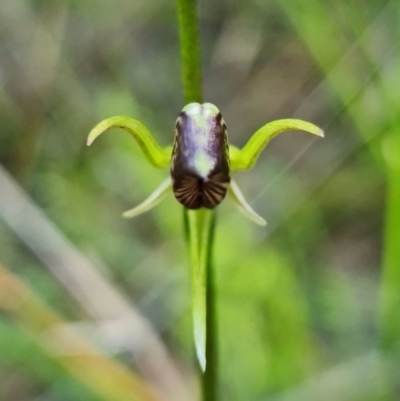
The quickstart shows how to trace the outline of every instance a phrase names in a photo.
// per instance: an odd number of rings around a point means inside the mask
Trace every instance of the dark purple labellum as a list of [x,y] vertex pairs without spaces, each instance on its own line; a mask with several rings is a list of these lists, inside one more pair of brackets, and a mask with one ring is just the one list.
[[226,125],[217,107],[209,103],[200,104],[196,103],[189,103],[182,111],[177,119],[175,136],[172,156],[171,173],[174,195],[179,202],[189,209],[197,209],[201,207],[212,208],[218,205],[224,198],[228,189],[230,181],[229,152]]

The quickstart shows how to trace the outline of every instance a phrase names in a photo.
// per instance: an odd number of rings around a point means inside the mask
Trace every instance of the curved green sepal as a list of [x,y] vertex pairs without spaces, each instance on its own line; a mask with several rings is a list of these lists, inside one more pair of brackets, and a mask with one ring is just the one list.
[[146,212],[150,210],[160,203],[172,190],[172,182],[169,176],[153,193],[144,201],[140,204],[134,208],[127,211],[123,213],[123,218],[132,218]]
[[171,146],[163,149],[148,129],[140,121],[124,116],[115,116],[102,121],[93,128],[89,134],[87,141],[87,145],[90,146],[97,137],[110,128],[119,128],[123,129],[133,136],[150,162],[150,163],[159,168],[165,168],[169,167],[171,158]]
[[263,218],[256,213],[246,201],[238,186],[234,180],[231,180],[230,186],[228,192],[235,205],[241,213],[252,221],[261,226],[265,226],[267,223]]
[[234,170],[244,170],[251,169],[256,162],[260,154],[271,139],[283,132],[290,130],[301,130],[322,137],[324,136],[323,131],[318,127],[313,124],[301,120],[293,119],[284,119],[282,120],[278,120],[268,123],[255,132],[245,146],[240,150],[234,147],[230,147],[231,169]]
[[189,234],[191,269],[192,289],[192,308],[195,345],[197,357],[203,373],[206,368],[206,319],[207,313],[206,309],[207,303],[206,299],[207,289],[207,259],[210,243],[210,237],[213,215],[213,211],[205,208],[194,210],[187,210],[188,216]]

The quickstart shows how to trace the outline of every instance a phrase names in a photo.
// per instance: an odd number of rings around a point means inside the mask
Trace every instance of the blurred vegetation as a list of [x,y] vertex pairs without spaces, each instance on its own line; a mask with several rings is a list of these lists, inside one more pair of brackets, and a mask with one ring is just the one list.
[[[258,127],[270,120],[292,117],[314,122],[325,130],[326,139],[317,141],[302,133],[285,134],[272,142],[252,172],[235,176],[256,211],[268,220],[267,229],[254,226],[237,213],[228,200],[218,208],[215,256],[218,298],[219,370],[221,400],[280,401],[386,401],[399,399],[400,385],[398,377],[400,328],[400,51],[399,47],[400,7],[398,0],[348,1],[298,0],[212,2],[200,1],[203,71],[205,100],[218,105],[226,121],[231,144],[241,146]],[[114,115],[129,115],[144,122],[164,146],[172,142],[174,121],[183,106],[175,3],[117,0],[113,2],[1,0],[0,5],[0,158],[4,170],[0,168],[0,261],[9,271],[62,317],[58,325],[72,329],[111,361],[127,367],[168,400],[196,400],[197,382],[192,347],[189,272],[182,228],[182,210],[172,196],[150,213],[129,221],[120,218],[121,213],[142,201],[164,178],[164,172],[149,168],[137,145],[122,131],[103,136],[90,150],[85,145],[86,135],[98,120]],[[5,401],[86,400],[112,399],[107,392],[95,391],[55,363],[60,353],[75,355],[72,349],[53,351],[28,327],[2,304],[0,318],[0,399]],[[136,338],[134,327],[139,318],[158,346],[144,347],[146,336]],[[97,266],[81,279],[75,280],[89,266]],[[20,188],[12,192],[9,172]],[[125,315],[133,327],[125,325]]]

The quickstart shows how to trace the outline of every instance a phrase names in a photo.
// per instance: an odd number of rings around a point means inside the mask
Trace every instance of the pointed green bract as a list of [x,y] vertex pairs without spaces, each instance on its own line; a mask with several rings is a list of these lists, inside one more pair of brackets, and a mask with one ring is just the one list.
[[160,203],[172,190],[172,182],[169,176],[159,187],[157,187],[155,191],[144,201],[140,204],[134,208],[127,211],[123,213],[123,218],[132,218],[137,216],[150,210]]
[[90,146],[97,137],[110,128],[120,128],[126,131],[133,136],[152,165],[159,168],[165,168],[169,167],[171,156],[171,147],[162,148],[146,126],[139,121],[125,116],[116,116],[104,120],[94,127],[89,134],[87,141],[87,145]]
[[246,201],[238,186],[234,180],[231,180],[230,186],[228,192],[229,195],[240,212],[252,221],[259,225],[264,226],[267,224],[265,220],[254,211],[251,207]]
[[285,119],[281,120],[277,120],[266,124],[257,131],[252,136],[245,146],[240,150],[234,147],[230,147],[231,170],[245,170],[250,169],[253,167],[262,151],[271,139],[283,132],[291,130],[300,130],[322,137],[324,136],[322,130],[313,124],[301,120],[293,119]]
[[195,343],[196,353],[202,370],[205,371],[206,365],[206,305],[207,283],[207,260],[209,251],[211,227],[212,225],[213,211],[205,208],[195,210],[188,210],[189,237],[190,241],[190,256],[191,268],[192,290],[192,307]]

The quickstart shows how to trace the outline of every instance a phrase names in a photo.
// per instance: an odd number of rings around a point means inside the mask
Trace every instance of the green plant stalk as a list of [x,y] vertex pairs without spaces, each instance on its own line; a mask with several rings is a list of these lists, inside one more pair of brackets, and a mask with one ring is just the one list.
[[184,98],[185,105],[192,102],[203,103],[202,88],[201,65],[199,26],[196,0],[177,0],[180,44],[180,49],[182,65],[182,78]]
[[400,324],[399,320],[400,296],[400,250],[399,246],[400,230],[400,149],[399,130],[394,128],[387,136],[383,143],[383,154],[386,161],[387,169],[387,184],[384,241],[381,292],[380,324],[381,348],[383,354],[391,363],[385,373],[387,391],[391,391],[391,399],[395,399],[400,385],[398,375],[393,375],[393,371],[397,372],[398,363],[400,354]]
[[400,301],[400,249],[399,244],[400,230],[400,141],[398,138],[398,129],[392,131],[384,142],[383,151],[387,164],[387,186],[386,207],[383,264],[382,291],[381,321],[382,325],[381,330],[381,337],[383,349],[389,355],[393,355],[395,351],[399,352],[400,348],[400,323],[399,319]]
[[[185,210],[186,233],[188,233],[192,275],[194,325],[195,329],[196,351],[204,374],[202,380],[203,400],[211,401],[216,400],[216,361],[215,310],[215,291],[211,269],[211,252],[213,243],[215,222],[215,213],[211,210],[202,209],[198,210]],[[182,70],[182,80],[185,105],[192,102],[203,103],[199,26],[196,0],[177,0]],[[206,356],[209,356],[206,369]]]
[[212,213],[210,217],[209,231],[208,236],[209,242],[207,256],[207,260],[206,283],[207,287],[206,294],[207,314],[206,319],[206,339],[209,339],[206,349],[207,370],[202,376],[202,382],[203,400],[208,401],[218,401],[217,392],[218,385],[217,380],[218,361],[217,346],[218,333],[217,330],[216,291],[214,282],[215,278],[215,273],[213,269],[213,249],[215,230],[215,213]]

